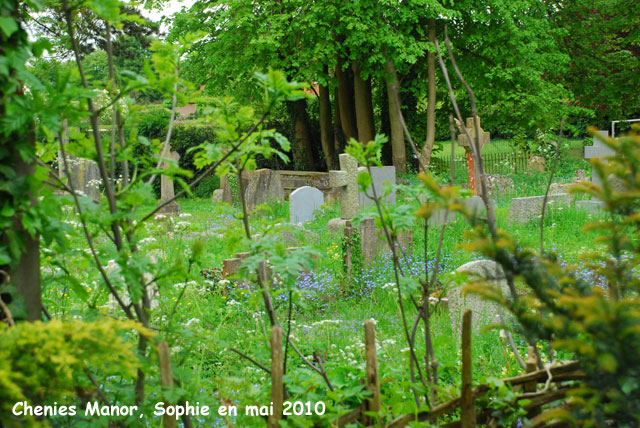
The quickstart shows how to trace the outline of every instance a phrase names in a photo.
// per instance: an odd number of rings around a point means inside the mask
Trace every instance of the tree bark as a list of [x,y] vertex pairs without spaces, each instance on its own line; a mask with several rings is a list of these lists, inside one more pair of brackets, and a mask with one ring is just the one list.
[[[342,152],[344,145],[342,126],[340,116],[338,85],[334,89],[334,129],[334,151],[336,158]],[[337,160],[335,163],[337,164]]]
[[[429,165],[432,152],[435,140],[435,115],[436,93],[436,75],[435,52],[429,51],[427,58],[428,88],[427,115],[427,131],[426,140],[421,152],[421,162],[425,167]],[[436,38],[436,22],[435,18],[430,18],[428,21],[428,41],[435,44]]]
[[311,134],[309,128],[307,113],[307,107],[306,100],[302,99],[293,102],[292,105],[294,116],[294,142],[293,148],[294,162],[297,168],[305,169],[316,170],[315,162],[313,154],[311,139]]
[[[319,121],[321,137],[321,143],[326,163],[327,170],[335,169],[335,158],[333,126],[331,112],[331,103],[328,86],[322,85],[319,88]],[[323,71],[325,75],[328,75],[327,66],[325,66]]]
[[394,65],[390,60],[385,64],[387,91],[388,95],[389,115],[391,134],[391,141],[393,164],[396,168],[396,172],[401,174],[406,173],[406,151],[403,131],[401,119],[401,109],[399,93],[399,83]]
[[[42,320],[41,282],[40,271],[40,238],[37,232],[32,236],[22,227],[22,216],[18,213],[14,219],[14,224],[15,230],[24,238],[24,247],[17,266],[11,275],[11,280],[15,285],[19,294],[23,297],[26,306],[27,318],[28,321]],[[26,176],[34,174],[34,164],[25,162],[20,155],[16,153],[15,157],[16,161],[15,169],[17,174]],[[31,124],[31,129],[22,137],[30,140],[29,143],[35,146],[35,133]],[[37,203],[36,195],[31,194],[29,197],[33,205]]]
[[352,67],[354,78],[354,93],[356,120],[357,124],[358,138],[361,143],[366,143],[373,140],[375,132],[373,113],[371,86],[371,82],[370,78],[366,80],[362,77],[362,68],[358,62],[353,62]]
[[352,138],[358,139],[357,124],[354,110],[353,89],[353,79],[350,78],[348,71],[342,70],[343,62],[341,58],[338,58],[338,60],[335,73],[338,85],[338,99],[340,119],[344,136],[346,141]]

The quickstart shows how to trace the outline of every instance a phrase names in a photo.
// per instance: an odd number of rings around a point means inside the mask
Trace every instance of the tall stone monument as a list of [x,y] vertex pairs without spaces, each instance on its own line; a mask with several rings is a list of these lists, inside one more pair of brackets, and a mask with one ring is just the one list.
[[[174,183],[172,179],[164,175],[161,175],[161,203],[163,203],[174,198],[175,194],[174,189]],[[160,211],[161,213],[170,214],[176,214],[180,212],[180,208],[175,200],[165,206]],[[163,169],[168,169],[169,165],[168,161],[172,161],[177,164],[180,158],[179,153],[170,151],[166,155],[166,159],[163,165]]]

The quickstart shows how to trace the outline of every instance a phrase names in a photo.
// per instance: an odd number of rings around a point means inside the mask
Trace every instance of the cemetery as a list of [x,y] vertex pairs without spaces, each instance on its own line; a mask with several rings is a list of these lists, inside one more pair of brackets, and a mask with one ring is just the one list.
[[0,206],[0,428],[29,427],[640,427],[640,126],[638,8],[616,0],[606,4],[578,1],[547,8],[528,0],[513,10],[494,0],[482,6],[441,2],[217,2],[190,1],[141,4],[117,1],[4,2],[0,12],[0,81],[3,86]]

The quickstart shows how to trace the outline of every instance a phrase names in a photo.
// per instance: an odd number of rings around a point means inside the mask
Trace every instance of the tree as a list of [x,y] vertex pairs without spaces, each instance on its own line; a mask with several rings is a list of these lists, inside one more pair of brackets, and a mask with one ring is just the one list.
[[606,130],[610,121],[621,119],[636,118],[640,116],[640,94],[637,89],[640,85],[640,5],[636,2],[616,0],[598,0],[594,1],[574,0],[565,2],[550,2],[548,6],[553,22],[561,31],[557,35],[557,39],[564,53],[570,57],[570,65],[562,76],[564,84],[575,94],[575,105],[592,110],[595,115],[595,123]]

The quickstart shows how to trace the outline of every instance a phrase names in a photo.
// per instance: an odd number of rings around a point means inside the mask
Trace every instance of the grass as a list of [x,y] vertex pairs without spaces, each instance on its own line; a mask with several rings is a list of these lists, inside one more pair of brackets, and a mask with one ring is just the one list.
[[[247,249],[238,209],[220,204],[213,205],[208,200],[181,199],[181,218],[154,220],[145,227],[148,238],[142,246],[143,252],[156,258],[158,263],[165,264],[188,258],[195,241],[205,239],[204,253],[193,266],[191,277],[171,278],[161,283],[159,305],[152,313],[153,324],[170,344],[177,377],[185,380],[183,388],[190,402],[207,403],[214,408],[221,403],[260,404],[268,402],[268,378],[264,373],[228,350],[233,347],[261,362],[269,362],[268,322],[262,309],[261,294],[254,285],[244,286],[236,280],[226,284],[218,278],[201,274],[221,266],[223,260]],[[327,231],[327,221],[340,215],[338,205],[324,206],[315,220],[303,226],[310,232],[303,244],[312,246],[319,254],[317,265],[308,275],[299,277],[294,286],[296,293],[291,333],[304,354],[321,353],[330,376],[340,391],[334,400],[348,407],[356,405],[364,370],[362,321],[375,318],[382,389],[386,402],[394,403],[395,414],[411,411],[407,347],[398,308],[397,295],[388,283],[393,282],[390,258],[384,255],[362,269],[354,282],[346,281],[343,274],[340,237]],[[108,296],[84,249],[84,239],[71,211],[62,216],[69,226],[70,247],[66,248],[53,247],[43,250],[45,304],[53,315],[60,318],[92,318],[107,314],[118,314],[107,308]],[[555,250],[569,263],[576,263],[599,232],[582,230],[593,219],[591,214],[569,208],[551,210],[545,221],[545,246]],[[440,366],[439,396],[443,399],[457,395],[460,376],[459,339],[453,335],[448,313],[440,308],[433,317],[434,347]],[[482,382],[489,376],[508,377],[519,372],[516,360],[495,330],[482,330],[473,336],[474,382]],[[465,249],[467,225],[462,219],[448,225],[442,247],[442,268],[439,280],[446,285],[448,272],[479,256]],[[539,225],[537,221],[525,224],[513,224],[506,221],[511,195],[503,195],[496,200],[497,224],[518,240],[521,245],[537,249],[539,245]],[[293,398],[323,397],[325,389],[320,378],[308,369],[296,355],[289,354],[289,365],[300,369],[289,372],[287,380],[299,388],[292,390]],[[285,223],[288,216],[288,203],[275,203],[266,207],[250,221],[252,230],[261,231],[267,223]],[[415,222],[413,252],[404,266],[417,276],[422,276],[424,243],[420,221]],[[546,174],[532,175],[513,175],[517,194],[541,194],[546,182]],[[288,297],[283,288],[274,290],[276,309],[282,324],[286,325]],[[65,269],[71,273],[90,296],[84,301],[63,274]],[[430,228],[427,249],[432,258],[436,250],[438,229]],[[234,422],[238,426],[256,426],[256,419],[240,417]],[[217,416],[200,420],[208,426],[221,426]],[[119,379],[104,380],[109,388],[119,388]],[[340,409],[332,404],[327,411],[335,415]],[[409,319],[415,314],[407,300]],[[104,245],[103,259],[110,259]],[[525,351],[524,342],[519,341],[520,350]]]

